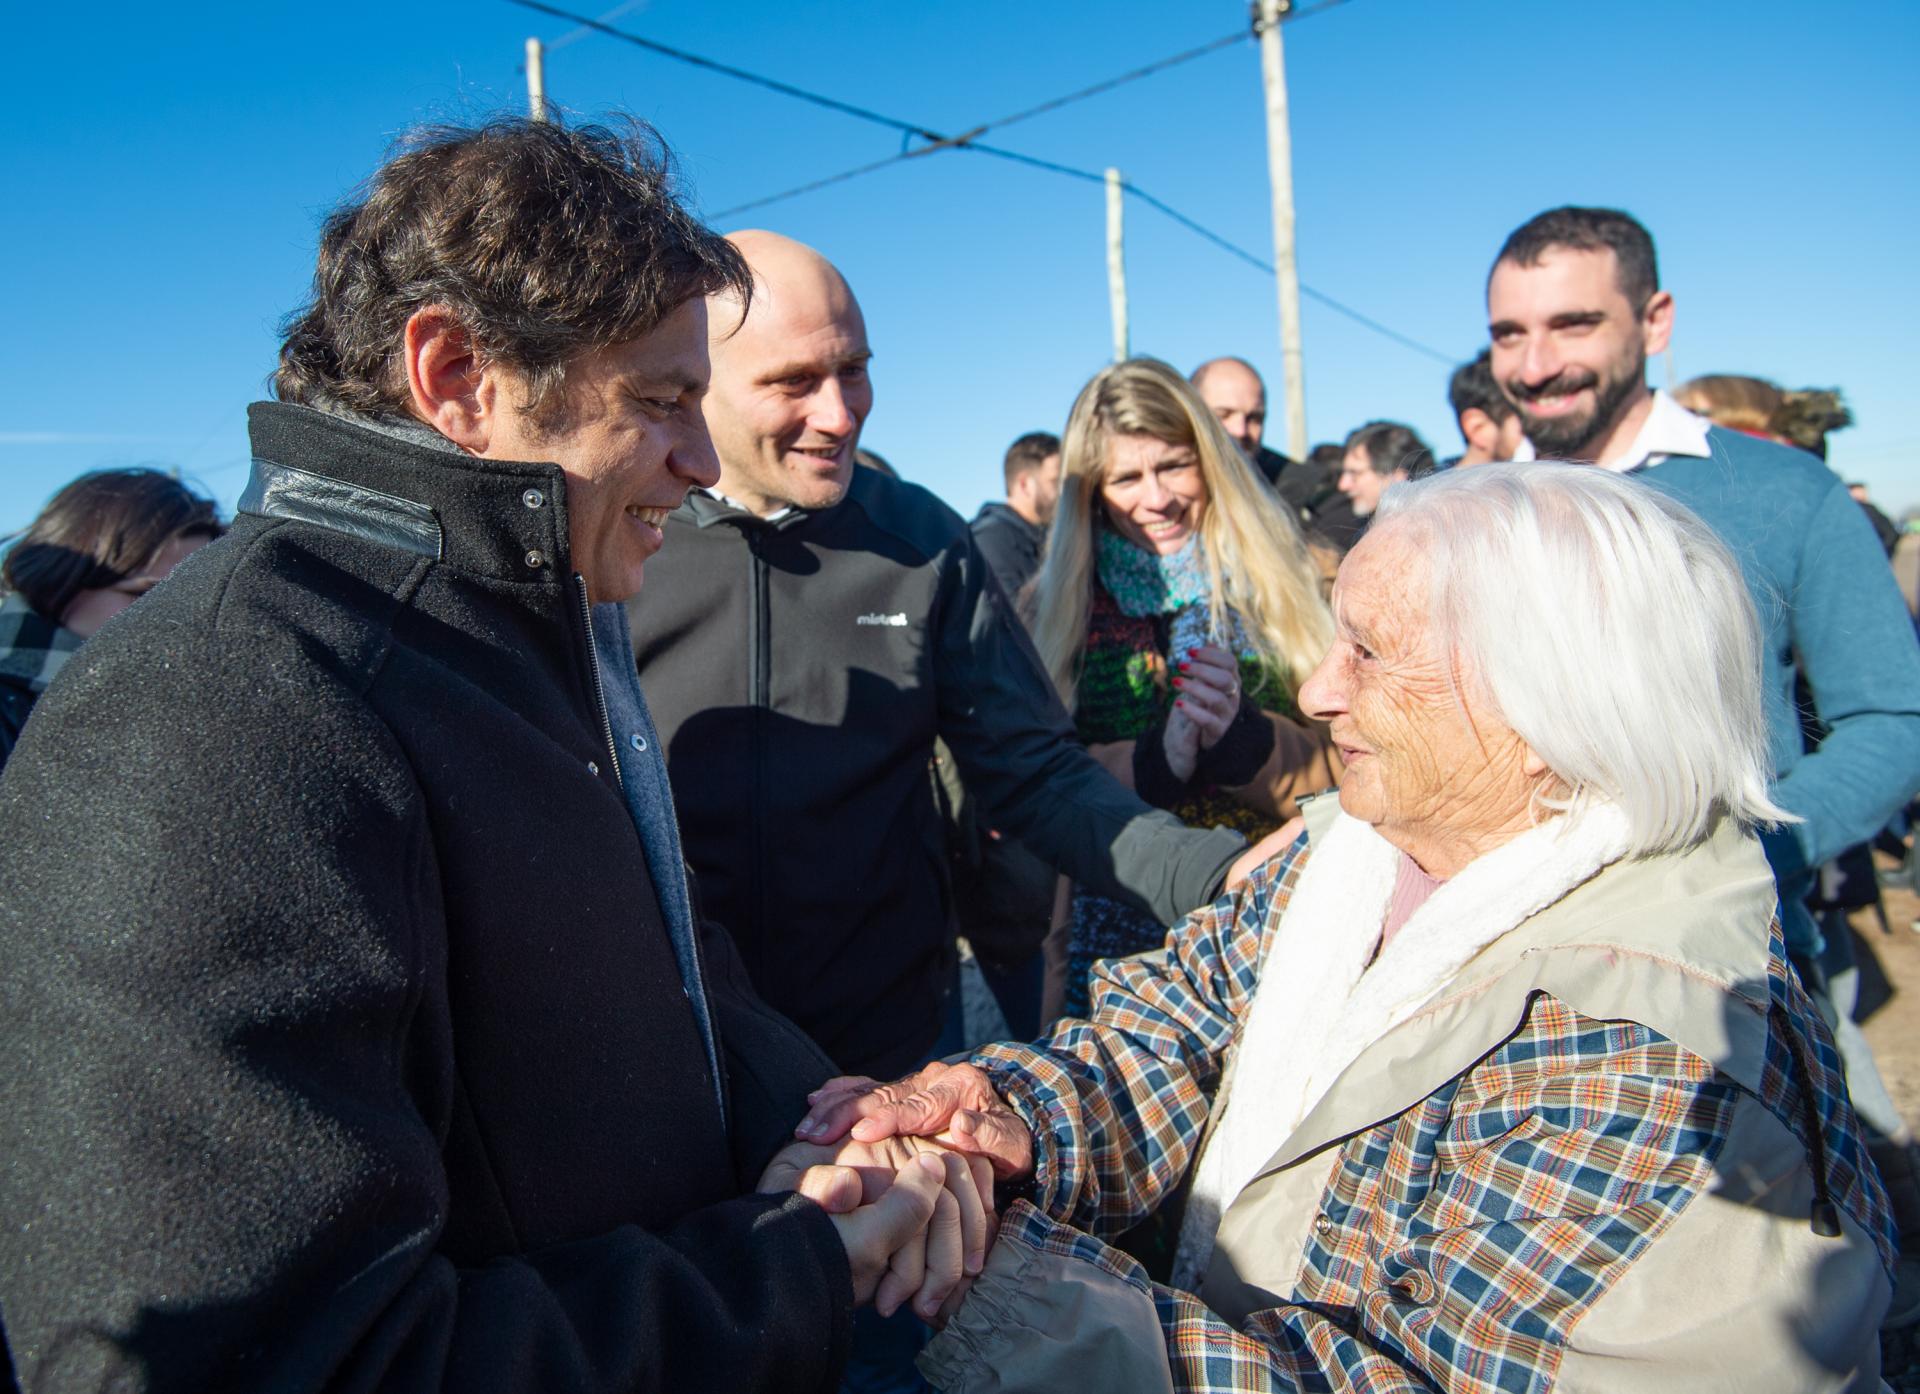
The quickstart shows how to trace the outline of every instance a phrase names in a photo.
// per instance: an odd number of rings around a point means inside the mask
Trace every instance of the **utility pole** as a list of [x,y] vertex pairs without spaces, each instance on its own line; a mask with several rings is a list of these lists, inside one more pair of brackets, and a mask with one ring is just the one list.
[[537,122],[546,121],[543,60],[544,46],[538,38],[529,37],[526,41],[526,57],[525,64],[530,119]]
[[1124,260],[1124,236],[1123,225],[1124,181],[1120,170],[1111,167],[1106,170],[1107,216],[1107,261],[1114,353],[1114,362],[1120,362],[1129,356],[1128,310]]
[[1297,272],[1290,135],[1281,32],[1281,14],[1291,8],[1291,0],[1258,0],[1261,60],[1267,120],[1269,174],[1272,193],[1272,220],[1289,454],[1302,461],[1308,450],[1298,276]]

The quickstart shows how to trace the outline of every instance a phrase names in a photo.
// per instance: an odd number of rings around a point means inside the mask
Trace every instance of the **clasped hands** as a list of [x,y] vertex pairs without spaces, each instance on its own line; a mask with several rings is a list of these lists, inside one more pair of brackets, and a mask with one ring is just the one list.
[[760,1192],[798,1191],[827,1210],[848,1252],[856,1302],[871,1301],[888,1316],[905,1303],[930,1324],[942,1325],[959,1305],[982,1268],[995,1229],[994,1182],[1022,1177],[1032,1171],[1032,1138],[1025,1123],[995,1092],[988,1077],[974,1066],[933,1063],[890,1085],[859,1076],[835,1077],[809,1096],[809,1112],[794,1129],[797,1140],[775,1156],[758,1183]]

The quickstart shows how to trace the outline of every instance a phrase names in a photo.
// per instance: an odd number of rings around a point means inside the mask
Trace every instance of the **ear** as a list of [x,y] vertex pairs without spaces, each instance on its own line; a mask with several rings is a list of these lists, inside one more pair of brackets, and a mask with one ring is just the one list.
[[1523,773],[1530,779],[1537,780],[1550,773],[1550,767],[1530,746],[1523,743],[1523,760],[1522,765]]
[[428,305],[413,312],[404,329],[405,367],[413,414],[461,448],[475,455],[484,454],[490,441],[499,385],[497,374],[490,371],[476,351],[467,330],[447,307]]
[[1663,290],[1655,293],[1649,300],[1643,316],[1645,339],[1645,352],[1650,357],[1665,351],[1669,347],[1674,321],[1674,300],[1670,292]]
[[1459,414],[1459,428],[1463,439],[1470,445],[1485,451],[1491,451],[1497,442],[1498,427],[1484,410],[1476,407],[1469,407]]

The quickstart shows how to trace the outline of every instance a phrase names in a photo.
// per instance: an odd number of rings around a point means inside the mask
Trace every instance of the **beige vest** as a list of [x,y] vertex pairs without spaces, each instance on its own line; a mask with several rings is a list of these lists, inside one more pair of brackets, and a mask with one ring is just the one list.
[[[1772,874],[1756,839],[1724,824],[1705,844],[1687,852],[1615,864],[1498,940],[1468,964],[1431,1004],[1358,1056],[1223,1217],[1211,1268],[1199,1295],[1232,1322],[1293,1299],[1309,1242],[1338,1152],[1347,1139],[1415,1106],[1519,1028],[1531,993],[1543,990],[1587,1017],[1639,1021],[1701,1057],[1748,1091],[1759,1090],[1768,1030],[1767,925],[1777,898]],[[1753,1098],[1743,1098],[1714,1180],[1574,1328],[1556,1387],[1617,1391],[1703,1389],[1802,1391],[1877,1387],[1877,1321],[1888,1286],[1870,1238],[1845,1218],[1842,1239],[1816,1237],[1808,1223],[1813,1189],[1802,1146]],[[1250,1081],[1240,1081],[1232,1106],[1255,1106]]]

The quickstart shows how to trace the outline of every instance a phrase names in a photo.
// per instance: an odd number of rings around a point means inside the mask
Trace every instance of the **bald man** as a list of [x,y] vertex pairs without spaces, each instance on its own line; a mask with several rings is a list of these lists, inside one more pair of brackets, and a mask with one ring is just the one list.
[[754,273],[750,310],[725,297],[709,304],[713,379],[703,407],[721,467],[716,485],[692,492],[666,523],[670,543],[650,560],[644,598],[629,606],[637,660],[666,751],[682,833],[711,916],[731,931],[761,992],[849,1071],[891,1077],[926,1058],[940,1042],[956,977],[943,828],[929,768],[935,736],[944,737],[986,819],[1077,879],[1139,903],[1169,921],[1215,896],[1228,876],[1257,860],[1234,832],[1190,829],[1142,803],[1085,755],[1020,625],[960,517],[923,488],[854,467],[860,429],[873,403],[868,335],[858,302],[840,272],[810,248],[768,232],[732,236]]
[[1190,382],[1264,480],[1291,506],[1301,521],[1307,523],[1332,489],[1324,473],[1261,444],[1268,406],[1263,380],[1249,362],[1236,357],[1219,357],[1201,364],[1190,376]]

